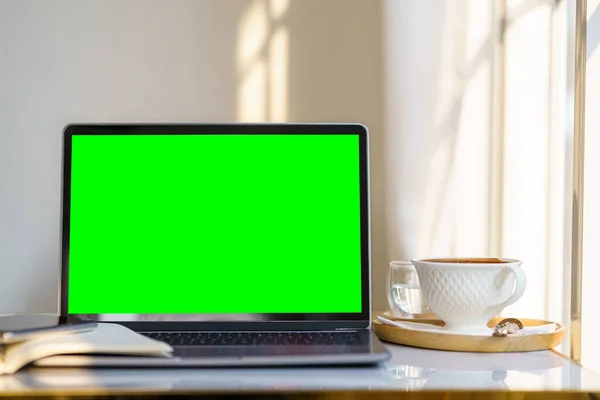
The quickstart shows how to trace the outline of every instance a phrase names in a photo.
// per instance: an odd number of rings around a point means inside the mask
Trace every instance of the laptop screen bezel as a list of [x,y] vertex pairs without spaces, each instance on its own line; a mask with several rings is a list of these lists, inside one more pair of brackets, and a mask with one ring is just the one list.
[[[78,318],[82,317],[117,323],[139,330],[249,329],[317,329],[362,328],[370,326],[370,239],[368,129],[362,124],[278,124],[271,124],[74,124],[66,126],[63,133],[62,214],[60,302],[59,307],[60,315],[67,318]],[[68,314],[70,219],[72,137],[78,135],[201,135],[203,134],[266,135],[270,134],[335,135],[357,135],[359,140],[359,151],[361,251],[361,313],[292,313],[254,314],[246,320],[247,315],[233,314],[219,314],[219,320],[211,321],[162,321],[129,321],[106,318],[102,315],[92,314]]]

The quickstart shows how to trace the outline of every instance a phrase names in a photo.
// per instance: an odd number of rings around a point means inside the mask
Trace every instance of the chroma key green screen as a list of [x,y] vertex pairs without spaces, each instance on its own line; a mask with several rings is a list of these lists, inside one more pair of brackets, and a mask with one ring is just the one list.
[[357,135],[283,135],[73,135],[72,145],[68,299],[68,313],[73,314],[322,313],[361,313],[360,199],[359,194],[359,139]]

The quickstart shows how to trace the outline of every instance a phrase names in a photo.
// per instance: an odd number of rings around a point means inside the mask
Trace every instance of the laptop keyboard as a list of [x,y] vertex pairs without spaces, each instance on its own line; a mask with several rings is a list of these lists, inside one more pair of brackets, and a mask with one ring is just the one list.
[[333,332],[139,332],[142,334],[153,339],[159,340],[175,346],[187,345],[196,346],[224,346],[249,345],[253,346],[266,345],[358,345],[362,344],[361,336],[356,332],[339,332],[335,331]]

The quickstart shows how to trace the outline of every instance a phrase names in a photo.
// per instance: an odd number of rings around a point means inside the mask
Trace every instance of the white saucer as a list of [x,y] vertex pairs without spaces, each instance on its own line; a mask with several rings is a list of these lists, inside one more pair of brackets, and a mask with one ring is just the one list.
[[493,331],[493,330],[487,327],[477,328],[450,329],[443,327],[421,322],[399,321],[394,321],[380,316],[378,319],[383,323],[387,325],[391,325],[409,330],[426,332],[430,332],[442,334],[455,335],[484,336],[491,336]]

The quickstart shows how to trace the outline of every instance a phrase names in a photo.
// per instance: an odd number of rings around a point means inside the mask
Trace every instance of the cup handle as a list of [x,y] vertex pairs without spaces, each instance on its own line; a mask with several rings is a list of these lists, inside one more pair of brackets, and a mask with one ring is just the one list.
[[521,267],[517,265],[508,265],[498,273],[502,273],[506,271],[515,275],[515,287],[513,292],[510,297],[506,300],[502,302],[495,305],[489,307],[488,309],[502,309],[514,303],[521,298],[525,291],[527,282],[527,278],[525,273]]

